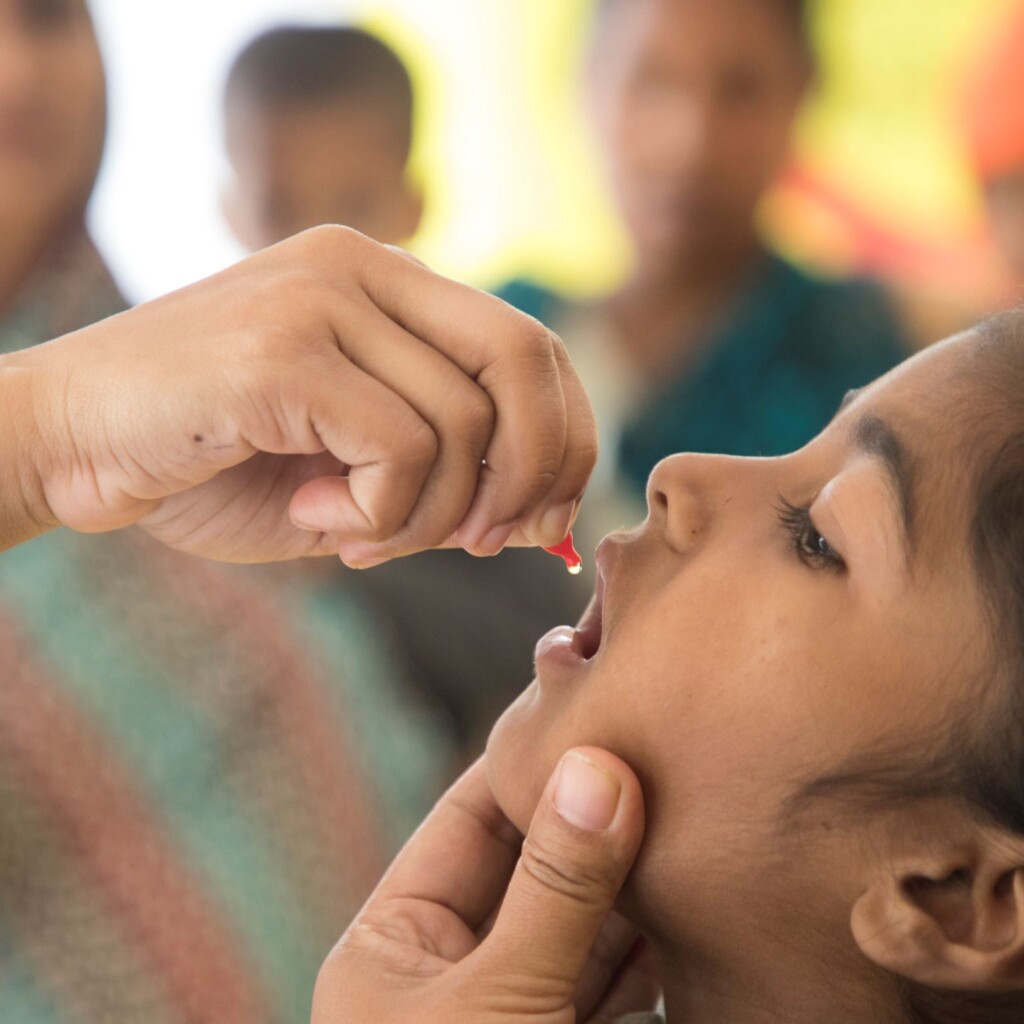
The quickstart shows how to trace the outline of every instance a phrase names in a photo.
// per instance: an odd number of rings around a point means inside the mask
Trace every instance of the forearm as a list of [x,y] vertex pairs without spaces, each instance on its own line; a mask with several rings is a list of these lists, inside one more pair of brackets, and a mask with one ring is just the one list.
[[20,352],[0,357],[0,552],[59,526],[46,501],[42,472],[43,439],[36,400],[37,390],[33,387],[35,376],[40,371],[22,358]]

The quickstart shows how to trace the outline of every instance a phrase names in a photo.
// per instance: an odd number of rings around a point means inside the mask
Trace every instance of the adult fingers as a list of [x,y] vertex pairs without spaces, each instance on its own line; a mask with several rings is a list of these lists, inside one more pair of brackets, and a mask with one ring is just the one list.
[[438,443],[437,455],[410,517],[398,532],[384,544],[375,546],[355,545],[343,547],[341,554],[373,561],[441,545],[462,521],[476,494],[482,460],[494,430],[495,412],[491,399],[459,366],[382,314],[365,296],[353,310],[348,310],[348,321],[339,339],[343,354],[361,369],[402,397],[432,428]]
[[628,1014],[649,1012],[655,1010],[662,996],[662,989],[656,970],[650,947],[643,938],[637,940],[604,996],[593,1011],[585,1011],[578,999],[577,1004],[580,1008],[578,1018],[590,1024],[615,1024]]
[[[297,435],[311,430],[325,449],[348,468],[345,474],[311,480],[298,489],[292,497],[288,511],[294,524],[301,528],[369,542],[383,542],[395,534],[408,519],[437,457],[439,444],[432,428],[402,397],[340,356],[295,371],[290,397],[282,401],[291,408],[278,412],[275,419],[308,421],[307,426],[294,428]],[[257,447],[274,452],[276,445],[266,439]]]
[[[522,531],[536,543],[548,544],[557,543],[568,534],[576,518],[582,496],[581,479],[584,487],[595,465],[598,452],[598,440],[596,426],[587,395],[561,340],[552,333],[551,342],[559,372],[559,378],[566,401],[566,442],[561,466],[545,501],[545,506],[520,526]],[[546,538],[557,537],[554,543]]]
[[567,522],[567,512],[549,499],[565,459],[567,436],[567,405],[551,339],[545,332],[532,337],[525,334],[479,373],[476,380],[492,395],[498,413],[494,434],[487,450],[474,502],[456,535],[469,550],[485,555],[498,552],[519,522],[535,524],[539,532],[530,531],[530,539],[536,544],[555,544],[564,537],[564,527],[552,521]]
[[492,931],[470,958],[474,983],[489,987],[500,985],[512,996],[527,994],[537,1001],[537,1010],[557,1010],[573,1000],[593,948],[638,851],[644,827],[642,795],[637,777],[619,758],[598,748],[579,748],[564,755],[538,805],[514,873]]
[[[459,530],[461,542],[476,552],[490,554],[501,548],[498,538],[522,518],[536,525],[535,542],[557,544],[562,523],[568,518],[562,510],[557,528],[544,514],[583,492],[593,463],[593,434],[578,424],[593,422],[589,404],[579,388],[565,389],[560,370],[560,356],[549,330],[494,297],[444,278],[383,248],[373,247],[360,263],[360,285],[385,314],[454,361],[490,395],[497,413],[496,426],[472,509]],[[583,449],[567,459],[567,446]],[[560,487],[549,497],[557,481]]]
[[602,1001],[624,966],[638,940],[639,932],[636,926],[614,910],[605,921],[590,951],[590,955],[578,982],[574,999],[579,1019],[585,1021]]
[[390,915],[395,902],[408,900],[440,906],[450,910],[472,930],[476,930],[487,918],[501,898],[518,856],[522,838],[497,806],[487,780],[482,758],[466,772],[442,798],[396,859],[373,895],[363,914],[372,920],[374,914]]

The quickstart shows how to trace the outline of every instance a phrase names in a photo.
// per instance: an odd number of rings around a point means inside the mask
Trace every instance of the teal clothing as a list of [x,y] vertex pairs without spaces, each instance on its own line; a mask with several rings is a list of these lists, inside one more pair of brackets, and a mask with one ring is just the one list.
[[[891,369],[909,354],[910,344],[882,287],[864,280],[828,281],[816,279],[774,255],[767,255],[734,303],[710,330],[696,357],[681,372],[650,393],[621,426],[616,471],[642,492],[651,468],[663,457],[681,451],[753,456],[778,456],[802,447],[827,425],[848,390],[864,385]],[[560,300],[548,292],[520,280],[499,291],[501,297],[557,329]]]

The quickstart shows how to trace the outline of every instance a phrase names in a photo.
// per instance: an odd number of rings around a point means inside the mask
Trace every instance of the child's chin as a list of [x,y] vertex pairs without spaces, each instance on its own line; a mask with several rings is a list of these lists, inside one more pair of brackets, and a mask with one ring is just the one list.
[[523,735],[525,723],[519,722],[514,704],[498,721],[492,730],[487,742],[485,760],[488,780],[499,807],[516,828],[525,835],[546,782],[546,778],[537,779],[535,775],[542,767],[535,751],[532,755],[519,741]]

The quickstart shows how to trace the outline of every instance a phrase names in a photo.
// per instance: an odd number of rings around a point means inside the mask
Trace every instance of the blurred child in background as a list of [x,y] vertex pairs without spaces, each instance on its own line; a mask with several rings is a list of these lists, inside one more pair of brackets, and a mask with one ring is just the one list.
[[407,173],[412,137],[413,96],[409,74],[395,53],[371,34],[349,27],[280,27],[253,40],[236,59],[229,76],[225,98],[226,148],[234,176],[224,196],[225,215],[235,235],[250,250],[262,248],[311,226],[326,223],[343,223],[385,244],[404,242],[416,234],[422,210],[422,197]]
[[[308,1019],[310,994],[322,957],[376,881],[389,856],[434,799],[450,769],[446,733],[414,704],[361,607],[343,594],[308,587],[287,595],[265,592],[243,575],[167,551],[135,530],[89,538],[63,529],[6,553],[0,570],[0,1019],[21,1024],[102,1024],[125,1021],[275,1024]],[[85,230],[85,208],[100,165],[106,121],[104,69],[85,0],[0,0],[0,353],[36,344],[123,309],[125,303]]]
[[[225,195],[225,215],[239,242],[253,250],[323,222],[343,223],[389,245],[407,241],[418,225],[423,200],[406,173],[413,128],[413,96],[408,73],[392,49],[357,28],[281,26],[254,39],[234,61],[225,90],[225,143],[235,176]],[[476,755],[495,717],[530,678],[534,640],[554,622],[579,614],[586,599],[582,587],[573,587],[559,562],[535,550],[509,550],[496,560],[477,560],[460,551],[439,551],[381,566],[368,573],[342,579],[336,571],[326,583],[357,595],[387,635],[392,652],[432,701],[442,702],[469,758]],[[277,576],[293,571],[285,568],[271,570]]]
[[798,0],[597,0],[588,57],[588,99],[615,200],[633,246],[633,272],[616,293],[593,305],[575,306],[527,282],[512,282],[499,294],[547,322],[567,342],[597,410],[605,459],[597,481],[607,483],[602,509],[594,491],[584,512],[598,513],[597,535],[631,517],[613,498],[631,495],[637,505],[652,465],[674,451],[725,452],[736,455],[775,455],[801,446],[825,426],[846,390],[871,379],[903,358],[909,344],[885,294],[875,284],[818,280],[768,250],[758,234],[758,206],[786,161],[794,122],[816,76],[805,2]]

